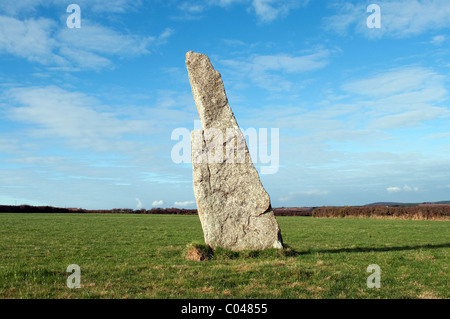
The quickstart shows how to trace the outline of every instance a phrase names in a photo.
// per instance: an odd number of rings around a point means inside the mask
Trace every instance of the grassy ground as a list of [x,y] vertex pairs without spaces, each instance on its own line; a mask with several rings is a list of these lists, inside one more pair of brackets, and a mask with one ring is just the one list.
[[[193,242],[202,242],[203,237],[198,216],[74,214],[0,214],[0,298],[450,298],[449,279],[450,231],[449,222],[435,221],[383,220],[365,219],[316,219],[309,217],[278,217],[284,240],[296,253],[287,256],[271,251],[259,255],[246,253],[239,256],[221,253],[209,260],[200,262],[186,260],[183,255],[187,245]],[[71,263],[81,266],[81,289],[69,289],[66,285],[66,269]],[[366,270],[371,263],[381,267],[381,289],[368,289],[366,282],[369,274]]]

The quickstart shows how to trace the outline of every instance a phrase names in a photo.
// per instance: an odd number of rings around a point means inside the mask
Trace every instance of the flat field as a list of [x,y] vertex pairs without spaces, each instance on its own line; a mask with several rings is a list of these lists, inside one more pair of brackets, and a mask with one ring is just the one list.
[[[284,241],[291,248],[283,252],[270,250],[261,253],[247,252],[236,254],[224,251],[217,252],[208,261],[187,261],[183,255],[188,244],[204,242],[198,216],[102,214],[0,214],[0,298],[209,298],[285,298],[449,298],[450,225],[448,221],[390,220],[356,218],[330,219],[317,219],[310,217],[278,217]],[[69,289],[65,283],[69,275],[66,270],[70,264],[78,264],[81,270],[81,288]],[[366,281],[371,274],[366,268],[374,263],[381,268],[380,288],[369,288]]]

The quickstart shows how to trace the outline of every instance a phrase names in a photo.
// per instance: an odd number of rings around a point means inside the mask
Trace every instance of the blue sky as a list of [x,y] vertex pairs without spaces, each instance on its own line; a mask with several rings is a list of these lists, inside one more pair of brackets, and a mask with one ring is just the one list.
[[[191,163],[173,163],[170,151],[179,142],[170,138],[176,128],[193,129],[198,116],[192,96],[185,64],[185,53],[191,50],[208,55],[216,69],[221,73],[231,106],[241,128],[279,128],[279,168],[276,174],[261,174],[262,183],[270,195],[274,207],[289,206],[358,205],[379,201],[424,202],[450,199],[450,101],[449,97],[450,51],[450,0],[340,1],[304,0],[202,0],[194,1],[0,0],[0,204],[26,204],[95,209],[110,208],[195,207]],[[73,3],[81,7],[81,28],[68,28],[66,8]],[[377,4],[381,9],[381,28],[367,28],[368,4]],[[257,170],[263,166],[256,161]]]

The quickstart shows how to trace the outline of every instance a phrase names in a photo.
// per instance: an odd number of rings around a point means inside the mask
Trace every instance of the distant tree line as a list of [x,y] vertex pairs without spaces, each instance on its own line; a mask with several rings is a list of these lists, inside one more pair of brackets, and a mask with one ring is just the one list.
[[[273,208],[275,216],[311,216],[317,218],[334,218],[357,217],[380,218],[394,218],[413,219],[436,220],[450,220],[450,204],[422,204],[414,206],[386,206],[382,205],[362,206],[299,207],[287,208]],[[130,209],[89,210],[78,208],[62,208],[47,206],[34,206],[24,205],[16,206],[0,205],[0,213],[54,213],[119,214],[155,214],[178,215],[197,215],[197,209],[159,208],[154,208],[149,210],[143,209],[136,210]]]
[[382,218],[416,219],[425,220],[450,220],[450,205],[437,205],[429,204],[431,205],[422,204],[415,206],[401,206],[403,207],[395,206],[356,206],[334,207],[321,207],[314,209],[312,215],[317,218],[334,218],[357,217]]
[[[90,210],[78,208],[62,208],[47,206],[34,206],[26,205],[14,206],[0,205],[0,213],[93,213],[116,214],[159,214],[182,215],[197,215],[197,210],[195,209],[162,208],[154,208],[149,210],[143,209],[136,210],[120,208],[108,210]],[[275,208],[274,211],[275,215],[280,216],[312,216],[312,212],[313,208]]]
[[90,210],[78,208],[62,208],[47,206],[31,206],[27,205],[13,206],[0,205],[0,213],[93,213],[116,214],[163,214],[186,215],[197,215],[197,209],[188,209],[166,208],[167,209],[159,208],[154,208],[149,210],[143,209],[136,210],[130,209],[122,209],[100,210]]

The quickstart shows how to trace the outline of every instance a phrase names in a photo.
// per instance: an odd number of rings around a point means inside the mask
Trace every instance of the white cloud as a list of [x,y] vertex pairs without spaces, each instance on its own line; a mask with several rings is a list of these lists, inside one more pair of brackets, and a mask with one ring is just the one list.
[[342,88],[353,95],[360,96],[361,100],[357,102],[360,108],[364,108],[370,117],[368,127],[372,129],[385,129],[405,127],[413,127],[425,121],[450,117],[450,111],[447,107],[438,105],[446,100],[448,93],[445,83],[445,77],[437,73],[432,69],[417,67],[403,67],[382,72],[366,78],[344,84]]
[[137,204],[136,209],[138,210],[142,209],[143,206],[142,203],[139,198],[136,198]]
[[[119,141],[126,134],[145,132],[151,124],[143,120],[123,120],[113,113],[105,111],[105,106],[101,105],[99,101],[82,93],[67,91],[55,86],[35,87],[10,89],[5,95],[13,102],[17,103],[18,107],[10,107],[7,112],[9,118],[16,121],[35,124],[32,130],[33,137],[62,138],[77,148],[91,148],[95,150],[120,150]],[[121,145],[126,147],[126,142]]]
[[306,6],[309,2],[309,0],[298,1],[288,0],[252,0],[252,7],[260,21],[266,23],[271,22],[275,20],[280,17],[285,16],[293,9],[297,8],[299,6]]
[[182,176],[177,174],[173,174],[173,172],[169,174],[164,174],[153,172],[142,172],[140,177],[142,181],[153,183],[164,184],[174,184],[178,185],[182,184],[186,184],[190,183],[190,179],[185,177],[187,176]]
[[289,73],[299,73],[322,68],[328,64],[329,60],[330,52],[326,50],[323,50],[318,52],[307,55],[299,56],[290,56],[285,54],[257,56],[253,57],[251,67],[255,73],[263,73],[269,71],[281,71]]
[[337,9],[337,14],[333,16],[325,18],[324,22],[327,29],[337,32],[343,35],[348,33],[349,29],[353,28],[355,32],[370,38],[377,38],[385,36],[399,38],[409,37],[419,35],[432,30],[437,30],[449,28],[448,17],[450,14],[450,2],[447,0],[399,0],[393,1],[389,0],[381,0],[376,2],[381,8],[381,15],[382,25],[380,29],[369,29],[366,24],[366,20],[369,15],[366,11],[368,3],[366,2],[356,1],[343,3],[339,2],[334,2],[333,7]]
[[168,42],[169,37],[173,35],[175,32],[174,30],[170,28],[166,28],[157,38],[156,45],[162,45]]
[[[103,0],[77,0],[76,3],[86,8],[92,8],[93,12],[103,13],[107,12],[116,13],[125,13],[131,10],[135,10],[139,8],[142,4],[142,0],[109,0],[107,3]],[[58,0],[52,0],[55,1],[60,1]]]
[[401,188],[399,187],[388,187],[386,190],[388,191],[386,192],[393,193],[401,192]]
[[251,0],[191,0],[189,1],[184,1],[177,6],[181,14],[176,15],[171,17],[176,20],[197,20],[203,17],[203,13],[209,9],[216,7],[228,8],[233,5],[247,3]]
[[248,58],[243,59],[227,60],[220,61],[226,66],[230,68],[232,72],[241,77],[245,78],[244,82],[248,82],[247,77],[255,84],[270,91],[289,91],[294,84],[282,76],[288,74],[300,74],[323,68],[328,64],[331,53],[329,50],[319,50],[311,54],[293,56],[285,54],[271,55],[254,55]]
[[301,6],[306,6],[311,0],[204,0],[202,1],[190,1],[181,3],[178,7],[183,13],[185,15],[176,17],[178,19],[198,19],[203,12],[212,7],[217,6],[224,8],[228,8],[234,5],[243,4],[247,6],[247,11],[255,13],[259,21],[263,23],[270,23],[277,19],[288,15],[290,11]]
[[447,39],[445,35],[438,35],[433,37],[432,36],[431,44],[439,46],[443,44]]
[[439,91],[440,95],[432,99],[440,98],[447,92],[443,90],[443,83],[444,77],[439,75],[431,69],[416,67],[402,67],[381,72],[368,78],[348,83],[342,86],[347,91],[355,94],[366,95],[374,97],[382,97],[407,92],[416,92],[424,88],[436,86],[440,89]]
[[408,192],[418,192],[419,190],[419,188],[417,187],[412,187],[408,185],[404,185],[402,189],[402,187],[394,186],[386,188],[387,192],[390,193]]
[[192,1],[187,1],[189,2],[184,2],[179,5],[178,8],[179,9],[184,12],[188,14],[199,14],[203,12],[206,8],[206,5],[203,3],[195,3]]
[[174,202],[174,206],[176,207],[180,207],[191,206],[195,204],[195,201],[191,200],[193,201],[183,201],[177,202],[179,201]]
[[75,72],[84,69],[100,70],[106,68],[113,68],[113,62],[109,59],[105,57],[99,55],[82,49],[78,50],[73,50],[67,47],[61,47],[58,52],[67,59],[65,63],[50,67],[49,69],[53,71],[57,70],[62,71]]
[[20,148],[18,142],[18,141],[16,138],[12,139],[13,138],[10,139],[2,137],[0,137],[0,152],[2,153],[13,154],[19,152]]
[[423,108],[420,110],[408,111],[398,114],[383,116],[372,120],[370,124],[370,128],[385,129],[390,129],[411,127],[415,127],[424,121],[428,121],[440,118],[446,118],[450,117],[450,112],[447,108],[443,107],[433,107],[429,106]]
[[57,45],[57,41],[51,38],[51,34],[57,25],[51,20],[42,18],[36,20],[32,19],[21,21],[11,17],[0,16],[0,52],[5,53],[12,54],[30,61],[45,64],[64,63],[64,59],[53,52],[53,48]]
[[274,20],[278,17],[278,15],[282,13],[284,7],[276,8],[272,6],[273,0],[253,0],[252,5],[254,9],[257,16],[264,22],[270,22]]
[[[37,7],[45,4],[45,0],[18,0],[14,1],[2,1],[2,5],[0,7],[0,12],[4,13],[8,15],[15,16],[19,14],[28,13],[35,11]],[[47,1],[48,4],[51,1]]]
[[[148,48],[150,44],[155,40],[155,37],[149,36],[145,37],[141,37],[130,34],[122,34],[117,32],[110,28],[95,24],[84,18],[82,27],[78,29],[61,28],[56,35],[56,40],[61,43],[61,47],[68,47],[72,49],[85,51],[108,55],[116,55],[121,57],[136,56],[149,53]],[[167,38],[168,31],[166,29],[161,36]]]
[[13,1],[2,1],[2,5],[0,7],[0,11],[11,16],[18,16],[18,15],[34,13],[41,7],[57,6],[65,9],[69,4],[74,3],[78,4],[82,8],[82,12],[86,10],[91,13],[123,13],[137,8],[142,5],[142,0],[110,0],[106,2],[103,0],[77,0],[72,2],[68,1],[54,0],[15,0]]
[[153,201],[152,205],[153,207],[160,206],[164,205],[164,201],[162,200],[157,200]]
[[152,48],[166,43],[175,30],[167,28],[158,36],[143,36],[120,33],[114,30],[95,23],[85,18],[82,27],[78,29],[61,28],[55,21],[45,18],[21,20],[12,17],[0,16],[0,52],[10,54],[48,66],[72,68],[72,71],[77,69],[91,69],[98,70],[106,67],[110,67],[114,64],[110,59],[114,57],[125,58],[132,58],[137,56],[149,54]]
[[242,3],[245,3],[249,1],[250,0],[207,0],[208,3],[213,5],[217,5],[223,7],[227,7],[231,5]]

